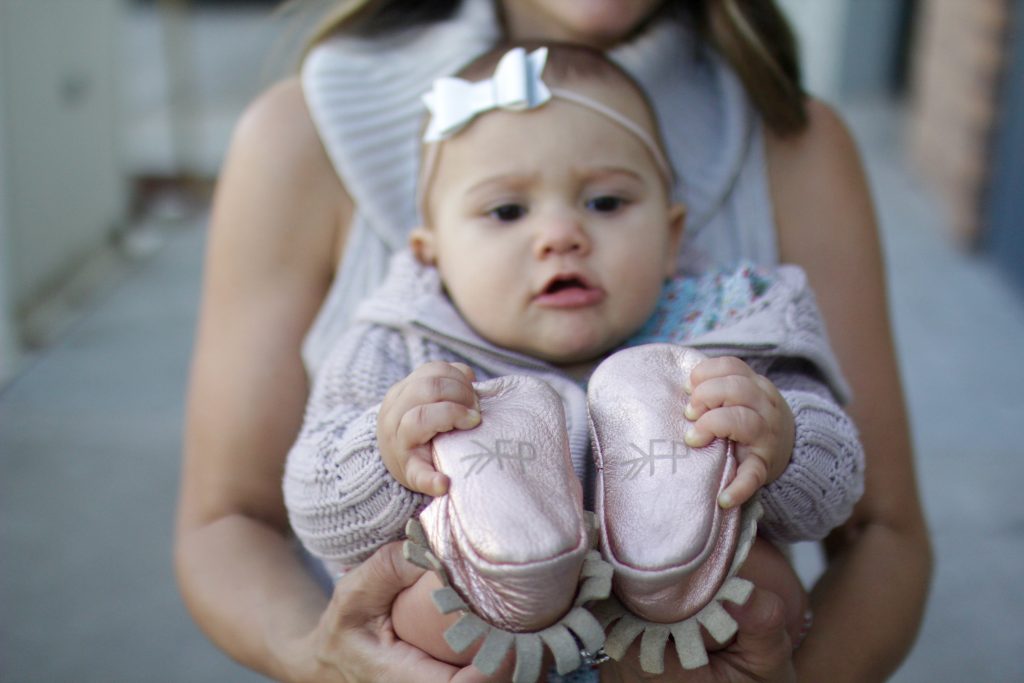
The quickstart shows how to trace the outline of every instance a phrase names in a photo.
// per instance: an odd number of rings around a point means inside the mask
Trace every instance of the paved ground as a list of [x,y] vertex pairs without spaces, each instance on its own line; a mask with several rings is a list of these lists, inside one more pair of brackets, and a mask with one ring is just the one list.
[[[174,587],[170,559],[171,522],[177,478],[184,383],[198,289],[203,233],[201,222],[162,230],[164,245],[154,256],[131,263],[124,275],[57,344],[37,356],[0,394],[0,681],[84,681],[235,682],[263,680],[235,666],[207,643],[186,615]],[[1024,507],[1019,503],[1024,460],[1018,426],[1024,415],[1024,365],[1019,358],[1024,338],[1024,295],[1011,289],[984,261],[964,255],[945,242],[941,212],[896,161],[900,139],[890,111],[861,107],[848,110],[865,152],[878,200],[888,255],[896,333],[913,423],[922,490],[938,554],[938,568],[927,618],[917,647],[895,681],[1024,681],[1020,633],[1024,604],[1018,581],[1024,562]],[[802,573],[815,573],[813,552],[800,553]]]

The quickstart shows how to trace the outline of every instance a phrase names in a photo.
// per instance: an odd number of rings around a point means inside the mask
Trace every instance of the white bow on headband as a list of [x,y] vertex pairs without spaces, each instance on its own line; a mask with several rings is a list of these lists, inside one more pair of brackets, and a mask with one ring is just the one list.
[[551,99],[551,93],[541,79],[547,56],[547,48],[540,48],[527,55],[526,50],[520,47],[511,50],[500,59],[492,78],[475,83],[452,77],[437,79],[431,91],[422,96],[431,113],[431,120],[423,138],[425,142],[433,142],[450,137],[478,115],[494,109],[505,109],[517,111],[535,108]]

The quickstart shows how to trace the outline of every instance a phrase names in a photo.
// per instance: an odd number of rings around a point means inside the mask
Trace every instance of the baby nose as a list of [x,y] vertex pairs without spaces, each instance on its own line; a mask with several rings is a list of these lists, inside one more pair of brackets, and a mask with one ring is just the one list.
[[537,241],[537,250],[538,256],[542,256],[561,254],[573,252],[586,252],[590,245],[589,237],[580,222],[574,216],[558,216],[549,218],[541,226]]

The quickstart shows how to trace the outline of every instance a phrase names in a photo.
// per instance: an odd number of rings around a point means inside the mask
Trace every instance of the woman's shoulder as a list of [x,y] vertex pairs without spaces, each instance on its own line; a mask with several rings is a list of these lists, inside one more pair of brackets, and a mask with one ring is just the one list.
[[773,194],[776,189],[787,190],[811,183],[811,188],[843,181],[851,174],[862,175],[861,164],[855,141],[847,125],[839,113],[832,106],[818,99],[808,98],[806,105],[807,117],[807,126],[797,133],[781,134],[765,129],[765,146]]
[[282,171],[301,174],[296,180],[308,181],[318,174],[334,175],[332,168],[305,100],[300,77],[291,76],[269,86],[251,101],[237,122],[232,138],[232,151],[253,154],[270,161]]
[[769,184],[779,236],[780,260],[804,266],[815,283],[824,266],[850,264],[850,259],[874,259],[878,252],[877,233],[873,205],[859,152],[853,136],[838,112],[820,100],[808,99],[808,125],[802,132],[784,137],[767,131],[765,138]]
[[351,213],[351,201],[329,158],[306,103],[300,77],[291,76],[269,86],[248,105],[236,124],[225,168],[245,175],[252,185],[263,188],[265,200],[293,199],[312,208],[316,206],[336,217],[345,217]]
[[284,261],[282,253],[303,254],[295,258],[304,263],[322,259],[328,268],[351,213],[351,203],[323,148],[305,104],[299,79],[292,77],[271,85],[249,104],[236,123],[227,155],[220,173],[212,213],[214,233],[230,237],[235,249],[257,250],[261,261]]
[[[860,162],[853,136],[840,114],[828,104],[813,97],[806,100],[807,125],[801,132],[783,135],[767,130],[765,135],[769,164],[776,163],[784,166],[788,173],[812,175],[822,171],[838,171],[844,166],[855,165],[859,170]],[[769,171],[774,172],[770,165]]]

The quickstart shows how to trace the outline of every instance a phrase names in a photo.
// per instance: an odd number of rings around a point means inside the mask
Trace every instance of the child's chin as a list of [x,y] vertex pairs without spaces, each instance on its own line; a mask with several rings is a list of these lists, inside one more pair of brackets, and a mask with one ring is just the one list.
[[574,329],[562,329],[553,334],[542,331],[529,340],[516,345],[504,345],[508,348],[558,366],[575,365],[598,361],[606,354],[616,349],[623,340],[603,330],[596,330],[589,326],[578,326]]
[[577,340],[573,343],[568,343],[533,354],[552,364],[561,366],[570,365],[576,365],[600,360],[603,355],[615,347],[606,343],[597,343],[583,344]]

